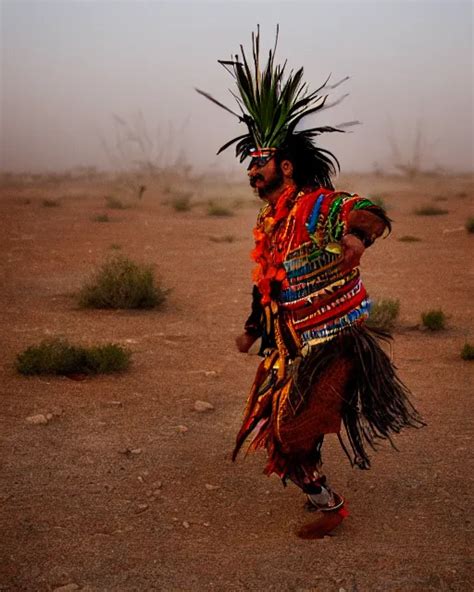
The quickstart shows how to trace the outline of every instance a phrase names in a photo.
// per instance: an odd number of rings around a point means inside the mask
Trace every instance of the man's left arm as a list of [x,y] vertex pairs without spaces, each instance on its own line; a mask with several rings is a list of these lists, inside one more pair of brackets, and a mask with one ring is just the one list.
[[342,243],[344,247],[344,258],[343,262],[345,267],[353,268],[358,266],[361,258],[366,248],[370,247],[384,232],[387,228],[391,231],[391,226],[390,221],[383,210],[379,208],[371,209],[356,209],[351,211],[348,216],[346,232],[342,238]]

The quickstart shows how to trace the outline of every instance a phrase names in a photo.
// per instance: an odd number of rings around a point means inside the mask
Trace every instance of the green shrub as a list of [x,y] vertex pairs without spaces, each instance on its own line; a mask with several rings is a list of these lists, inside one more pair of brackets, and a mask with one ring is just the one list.
[[443,330],[445,327],[446,317],[444,313],[440,308],[436,310],[432,310],[422,313],[421,317],[423,326],[432,331],[436,331]]
[[420,242],[421,240],[421,239],[412,235],[403,235],[405,236],[401,236],[398,240],[401,242]]
[[400,306],[400,301],[397,299],[382,299],[382,300],[374,302],[371,308],[370,315],[367,323],[368,327],[380,329],[386,331],[391,330],[394,326],[399,314]]
[[209,240],[216,243],[232,243],[236,240],[234,236],[232,235],[224,235],[222,236],[211,236],[210,235]]
[[430,216],[445,215],[449,213],[449,210],[439,208],[435,206],[427,205],[428,206],[423,206],[414,210],[415,215],[422,216]]
[[233,216],[232,210],[227,207],[217,204],[212,201],[208,203],[207,209],[207,213],[209,216],[220,217],[228,217]]
[[65,340],[57,339],[43,340],[39,345],[29,347],[23,352],[17,356],[16,365],[18,372],[24,375],[38,375],[47,374],[51,375],[94,374],[118,372],[125,370],[129,367],[131,354],[129,350],[119,345],[111,343],[101,346],[85,347],[72,345]]
[[473,345],[469,343],[465,343],[461,351],[461,358],[466,361],[474,359],[474,345]]
[[466,222],[465,227],[468,233],[474,233],[474,218],[470,217]]
[[60,204],[58,200],[50,199],[44,199],[42,202],[42,206],[45,207],[58,207]]
[[129,208],[129,206],[125,204],[119,199],[113,196],[107,196],[103,199],[105,199],[106,207],[110,209],[123,210]]
[[156,307],[163,303],[167,294],[155,281],[151,267],[139,265],[122,256],[116,256],[105,262],[89,283],[84,286],[79,294],[79,303],[82,307],[93,308],[132,309],[146,309]]
[[105,223],[110,222],[110,218],[109,218],[108,214],[101,214],[92,218],[92,219],[94,222]]

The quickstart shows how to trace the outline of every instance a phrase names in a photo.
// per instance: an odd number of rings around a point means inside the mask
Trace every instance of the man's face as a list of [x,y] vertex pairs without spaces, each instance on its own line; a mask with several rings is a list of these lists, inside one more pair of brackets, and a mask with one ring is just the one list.
[[273,155],[263,163],[263,159],[255,158],[252,159],[248,168],[248,173],[250,185],[255,189],[261,199],[265,199],[270,194],[277,190],[283,185],[284,177],[281,168],[277,163]]

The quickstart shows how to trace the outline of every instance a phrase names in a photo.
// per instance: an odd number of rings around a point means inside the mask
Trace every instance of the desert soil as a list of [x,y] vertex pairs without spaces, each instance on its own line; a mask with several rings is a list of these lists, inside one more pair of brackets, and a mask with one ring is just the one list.
[[[205,212],[206,188],[195,182],[196,203],[189,212],[177,212],[172,206],[173,194],[150,186],[140,201],[130,196],[128,210],[105,209],[104,195],[113,191],[109,179],[41,178],[6,183],[0,193],[2,354],[0,524],[0,591],[82,590],[91,592],[166,591],[422,592],[471,590],[470,549],[472,458],[472,363],[461,360],[460,351],[466,341],[474,342],[472,238],[463,225],[474,213],[472,180],[465,176],[423,177],[416,180],[354,175],[338,181],[338,187],[383,197],[395,222],[393,234],[370,249],[363,258],[362,273],[373,298],[400,298],[401,308],[392,355],[428,426],[420,430],[407,430],[395,439],[399,452],[384,444],[373,456],[373,468],[365,473],[350,467],[335,438],[327,438],[324,465],[334,487],[348,498],[350,516],[332,535],[321,540],[300,540],[294,532],[315,517],[304,512],[302,494],[292,485],[284,489],[278,479],[263,476],[264,454],[258,453],[232,463],[229,458],[258,356],[238,354],[233,343],[249,311],[252,232],[258,206],[249,189],[222,183],[222,201],[233,208],[233,217],[212,217]],[[74,295],[105,257],[116,252],[153,265],[164,286],[170,290],[165,307],[151,311],[79,310]],[[127,373],[78,381],[62,377],[22,377],[15,371],[15,358],[23,349],[55,335],[83,344],[114,342],[130,347],[134,362]],[[447,329],[437,333],[420,328],[421,312],[441,308],[448,315]],[[413,208],[429,204],[449,211],[444,216],[414,216]],[[33,426],[25,419],[36,414],[52,414],[47,424]],[[197,399],[211,404],[215,409],[200,413],[193,408]],[[402,235],[415,235],[420,242],[400,242]],[[45,207],[43,199],[58,199],[58,207]],[[93,218],[107,212],[111,221],[99,223]],[[218,181],[211,190],[219,197]]]

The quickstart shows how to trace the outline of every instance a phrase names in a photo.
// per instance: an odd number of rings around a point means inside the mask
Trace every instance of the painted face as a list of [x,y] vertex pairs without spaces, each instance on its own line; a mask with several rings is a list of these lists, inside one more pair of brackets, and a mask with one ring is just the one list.
[[256,190],[260,198],[264,199],[268,195],[278,189],[283,184],[284,178],[280,167],[275,160],[274,155],[269,155],[271,156],[253,158],[250,163],[248,169],[248,173],[250,185]]

